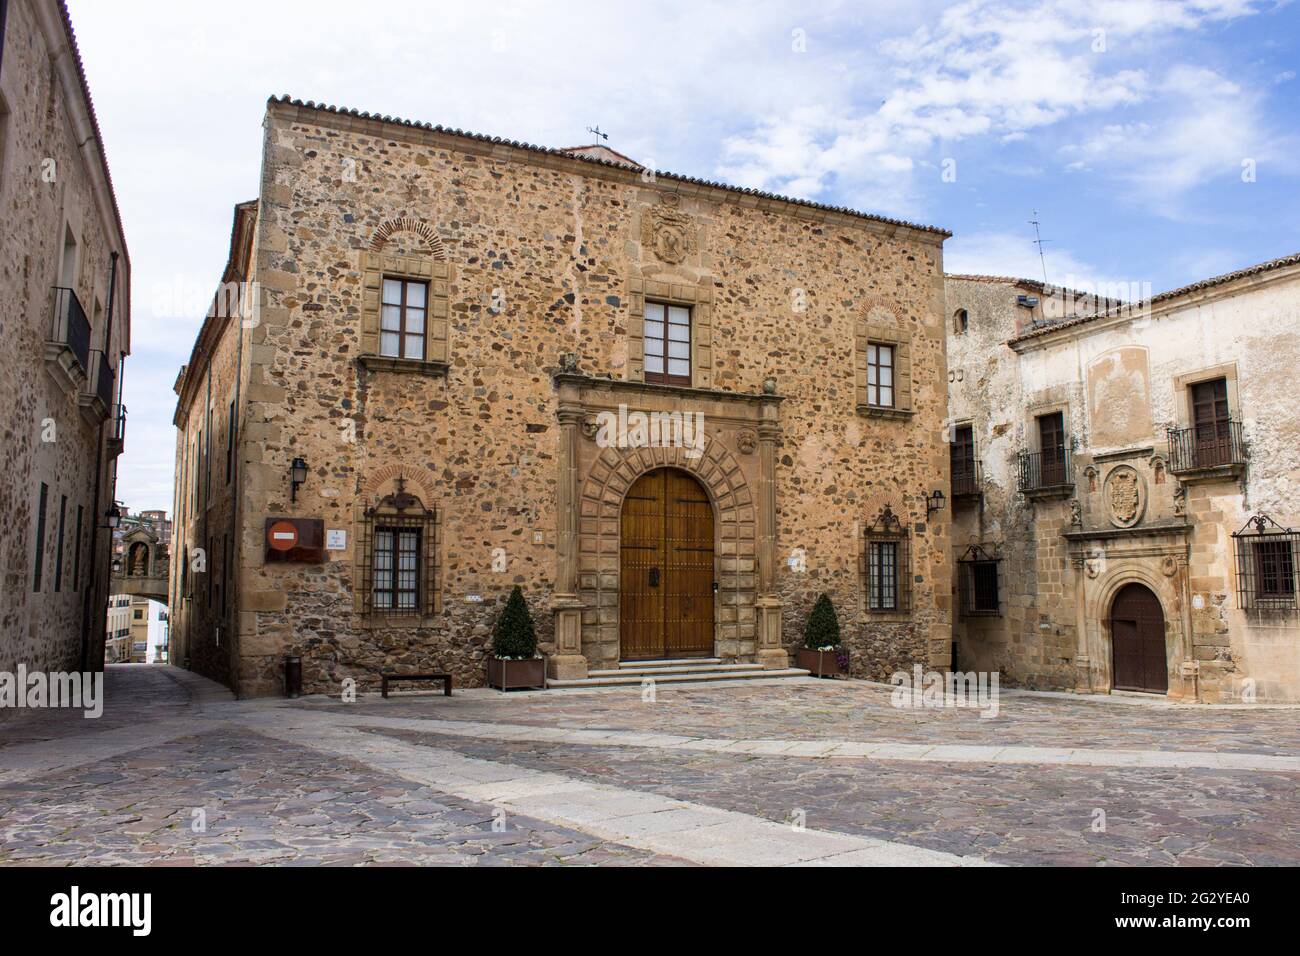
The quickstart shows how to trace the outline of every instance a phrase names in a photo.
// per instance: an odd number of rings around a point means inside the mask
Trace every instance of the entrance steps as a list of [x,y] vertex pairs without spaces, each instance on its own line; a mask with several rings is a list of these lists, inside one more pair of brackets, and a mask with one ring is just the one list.
[[656,684],[701,682],[706,681],[727,681],[807,676],[809,671],[795,668],[766,670],[758,663],[724,663],[720,658],[691,658],[687,659],[621,662],[617,668],[591,670],[586,679],[560,680],[548,680],[547,687],[556,689],[640,685],[647,680],[653,680]]

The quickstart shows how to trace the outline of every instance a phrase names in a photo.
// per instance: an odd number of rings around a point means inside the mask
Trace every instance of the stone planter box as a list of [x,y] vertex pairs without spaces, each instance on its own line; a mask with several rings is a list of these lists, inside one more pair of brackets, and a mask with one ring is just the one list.
[[[796,652],[796,666],[811,672],[812,676],[821,677],[849,677],[848,660],[848,651],[843,648],[826,651],[822,651],[805,648],[799,648]],[[844,659],[844,667],[839,663],[842,655]]]
[[487,685],[503,690],[529,688],[545,689],[545,658],[538,658],[527,660],[506,660],[491,657],[487,658]]

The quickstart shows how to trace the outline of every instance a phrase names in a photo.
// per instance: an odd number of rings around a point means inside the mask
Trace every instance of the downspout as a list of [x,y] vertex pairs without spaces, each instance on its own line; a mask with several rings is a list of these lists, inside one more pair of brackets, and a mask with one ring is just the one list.
[[[90,631],[92,620],[94,597],[97,591],[98,549],[98,537],[101,501],[100,492],[103,477],[104,453],[104,422],[100,422],[96,435],[96,454],[95,479],[92,495],[92,526],[88,582],[83,601],[83,614],[81,644],[80,669],[84,674],[88,669],[90,654]],[[110,345],[115,303],[118,252],[110,252],[110,283],[104,337],[104,355],[106,356]],[[109,581],[106,585],[103,604],[100,609],[101,616],[106,619],[108,592],[111,588],[111,565],[110,561]],[[110,554],[112,546],[112,533],[110,528],[109,546]]]
[[6,27],[8,0],[0,0],[0,74],[2,74],[3,62],[4,43],[6,34]]

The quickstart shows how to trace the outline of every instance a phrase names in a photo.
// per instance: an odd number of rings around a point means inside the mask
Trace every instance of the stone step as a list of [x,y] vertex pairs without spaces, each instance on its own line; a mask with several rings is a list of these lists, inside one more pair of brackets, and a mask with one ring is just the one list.
[[682,673],[657,673],[653,675],[628,675],[620,673],[616,676],[594,677],[571,680],[547,680],[547,687],[551,689],[571,689],[613,686],[638,686],[649,676],[658,684],[745,680],[810,676],[810,671],[794,668],[767,670],[758,669],[730,670],[711,668]]
[[726,673],[743,671],[762,670],[762,665],[757,663],[701,664],[685,661],[646,667],[621,665],[618,669],[589,670],[589,678],[603,678],[623,676],[656,676],[689,673]]
[[685,665],[723,665],[723,659],[714,657],[708,658],[686,658],[628,661],[620,661],[618,665],[619,669],[628,668],[674,667]]

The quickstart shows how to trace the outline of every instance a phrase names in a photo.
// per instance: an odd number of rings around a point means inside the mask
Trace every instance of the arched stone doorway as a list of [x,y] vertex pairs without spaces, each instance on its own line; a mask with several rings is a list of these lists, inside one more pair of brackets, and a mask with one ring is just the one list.
[[621,660],[639,660],[710,657],[714,655],[714,614],[715,546],[713,505],[704,486],[687,472],[673,468],[657,468],[638,477],[624,498],[620,518],[619,632]]
[[1112,654],[1113,689],[1165,694],[1168,690],[1168,673],[1165,620],[1162,608],[1156,595],[1143,584],[1129,583],[1118,592],[1112,604],[1110,619]]

